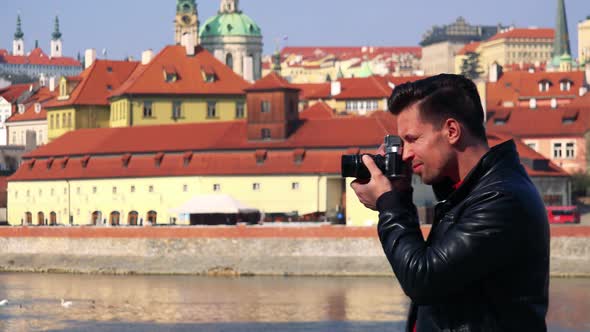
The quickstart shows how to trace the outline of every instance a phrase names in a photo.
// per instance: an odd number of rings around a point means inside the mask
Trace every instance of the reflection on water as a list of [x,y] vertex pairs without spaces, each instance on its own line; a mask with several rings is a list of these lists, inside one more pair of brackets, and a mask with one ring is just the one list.
[[[9,304],[0,308],[0,331],[29,331],[52,330],[81,331],[158,331],[274,331],[278,330],[301,331],[379,331],[383,329],[401,331],[409,302],[396,282],[389,278],[299,278],[293,277],[215,278],[184,276],[107,276],[44,274],[12,274],[0,274],[0,299],[9,299]],[[551,311],[548,318],[553,331],[590,331],[590,298],[590,279],[554,279],[552,283]],[[59,302],[61,298],[75,302],[71,308],[63,308]]]

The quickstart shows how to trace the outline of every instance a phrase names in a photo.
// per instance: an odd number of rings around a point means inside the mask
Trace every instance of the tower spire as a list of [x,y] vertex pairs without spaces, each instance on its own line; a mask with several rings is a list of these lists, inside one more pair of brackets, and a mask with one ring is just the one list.
[[21,19],[20,14],[18,15],[17,16],[16,31],[14,35],[15,40],[19,39],[23,39],[24,35],[24,34],[22,31]]
[[62,35],[60,31],[59,24],[59,20],[58,16],[55,17],[54,26],[54,30],[51,36],[52,36],[52,40],[56,40],[60,39]]
[[564,54],[571,55],[570,43],[568,29],[566,13],[564,0],[557,0],[557,6],[555,36],[553,47],[553,54],[554,64],[556,59],[558,60]]

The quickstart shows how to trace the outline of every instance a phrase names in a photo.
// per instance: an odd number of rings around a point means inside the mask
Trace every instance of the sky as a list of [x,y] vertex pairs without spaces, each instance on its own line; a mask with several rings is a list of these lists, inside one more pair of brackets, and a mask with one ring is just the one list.
[[[495,25],[499,23],[521,27],[555,27],[557,0],[415,0],[409,1],[389,0],[240,0],[240,9],[262,28],[265,55],[272,53],[275,47],[294,46],[417,46],[423,34],[434,25],[444,25],[455,21],[458,16],[462,16],[471,24]],[[102,0],[98,1],[52,0],[22,0],[16,1],[0,0],[2,4],[0,12],[0,47],[11,51],[17,13],[21,14],[26,50],[32,49],[36,39],[47,54],[55,15],[59,15],[61,26],[64,55],[73,57],[89,48],[97,49],[100,59],[103,48],[107,50],[107,59],[122,59],[130,55],[139,60],[142,50],[151,49],[157,52],[166,45],[174,43],[175,0]],[[572,52],[577,58],[577,23],[590,15],[590,0],[565,0]],[[220,0],[197,0],[200,22],[216,14],[219,7]]]

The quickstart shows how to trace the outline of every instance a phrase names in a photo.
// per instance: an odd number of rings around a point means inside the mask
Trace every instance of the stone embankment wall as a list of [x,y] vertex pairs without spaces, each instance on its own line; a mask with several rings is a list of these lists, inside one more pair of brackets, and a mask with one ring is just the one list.
[[[193,274],[216,275],[306,275],[361,276],[391,276],[392,272],[385,258],[374,228],[339,227],[335,226],[303,227],[251,227],[239,226],[235,227],[154,227],[132,228],[56,227],[0,227],[0,271],[58,272],[130,274]],[[590,226],[558,226],[552,228],[551,272],[553,276],[590,276]],[[430,228],[424,227],[423,231],[426,235]]]

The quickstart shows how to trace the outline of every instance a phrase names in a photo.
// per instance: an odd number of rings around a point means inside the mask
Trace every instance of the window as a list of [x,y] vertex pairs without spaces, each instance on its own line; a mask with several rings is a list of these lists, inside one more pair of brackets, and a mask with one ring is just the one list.
[[252,185],[252,189],[255,191],[259,191],[261,188],[261,187],[260,183],[253,183]]
[[185,184],[183,186],[183,192],[188,192],[188,186],[189,185]]
[[117,187],[113,187],[112,189],[112,193],[115,194],[117,194]]
[[181,115],[182,103],[179,101],[173,101],[172,110],[172,117],[173,119],[177,119],[181,117]]
[[565,145],[565,158],[567,158],[571,159],[575,158],[575,147],[574,142],[567,142]]
[[236,105],[236,116],[234,116],[238,119],[244,118],[245,116],[244,102],[237,102]]
[[219,184],[213,184],[213,191],[217,192],[221,190],[221,185]]
[[[233,55],[230,53],[229,52],[226,56],[226,65],[233,70]],[[228,27],[230,26],[232,25],[228,25]]]
[[76,189],[76,194],[79,195],[81,194],[81,189],[82,188],[78,187]]
[[92,191],[93,194],[97,193],[97,187],[95,186],[93,186]]
[[264,140],[269,140],[271,137],[271,133],[270,129],[266,128],[262,128],[264,129],[261,129],[261,138]]
[[562,143],[560,142],[556,142],[558,143],[553,143],[553,158],[562,158]]
[[540,92],[544,92],[548,91],[551,84],[549,81],[543,81],[539,82],[539,90]]
[[67,121],[68,127],[70,128],[74,127],[72,125],[72,115],[73,114],[69,113],[67,115],[68,120]]
[[58,129],[60,128],[60,114],[56,114],[56,124],[55,128]]
[[264,113],[269,113],[271,108],[270,101],[262,101],[261,104],[261,112]]
[[54,188],[51,188],[50,191],[50,195],[53,196],[54,196],[55,190],[54,192]]
[[300,186],[299,182],[292,182],[291,187],[292,190],[299,190]]
[[65,196],[67,193],[67,188],[64,188],[63,192]]
[[62,128],[67,128],[67,120],[65,112],[62,116]]
[[207,103],[207,118],[213,118],[217,117],[216,108],[216,102],[210,101],[208,102]]
[[525,144],[527,145],[527,146],[532,149],[536,151],[537,151],[537,143],[535,142],[530,142]]
[[570,82],[572,81],[561,81],[560,84],[560,90],[563,91],[570,91],[572,83]]
[[148,190],[150,193],[154,192],[154,186],[152,185],[151,184],[148,188]]
[[133,184],[130,188],[130,192],[133,193],[136,191],[135,187]]
[[150,101],[144,101],[143,106],[143,117],[145,118],[152,117],[152,102]]

